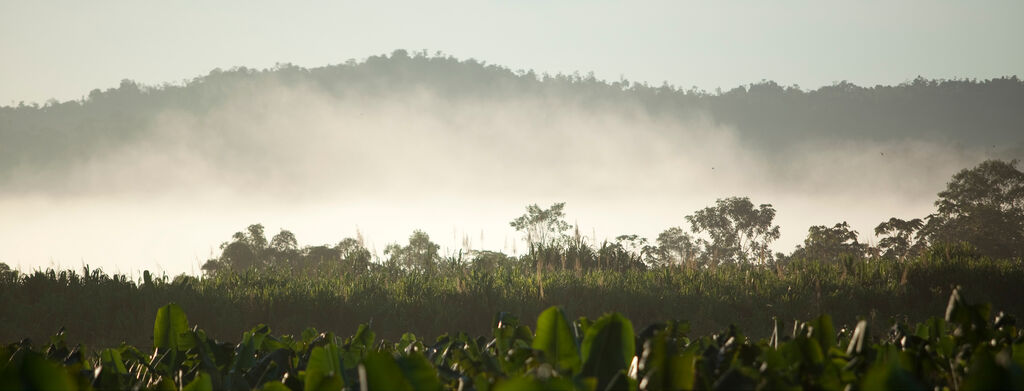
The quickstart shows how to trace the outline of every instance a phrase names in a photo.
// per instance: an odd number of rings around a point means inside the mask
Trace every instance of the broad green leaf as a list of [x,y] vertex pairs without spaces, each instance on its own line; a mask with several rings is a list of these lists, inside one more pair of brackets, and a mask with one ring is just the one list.
[[612,381],[614,376],[621,370],[627,369],[635,353],[635,344],[632,324],[629,320],[616,313],[603,316],[588,328],[582,346],[582,353],[584,360],[581,375],[587,377],[596,377],[598,382],[598,389],[603,389]]
[[441,385],[438,379],[438,374],[437,370],[422,354],[414,352],[408,355],[400,357],[396,361],[404,376],[416,390],[441,390]]
[[410,391],[415,390],[414,386],[404,376],[402,370],[390,354],[378,352],[369,352],[363,363],[359,366],[360,378],[360,382],[363,390],[377,390]]
[[154,346],[158,349],[172,349],[180,351],[189,349],[194,345],[191,336],[186,334],[188,331],[188,322],[185,313],[177,304],[171,303],[159,309],[156,316],[156,320],[154,326]]
[[360,380],[364,389],[373,390],[421,390],[438,391],[442,389],[437,376],[437,371],[424,356],[418,353],[413,353],[396,359],[389,354],[380,352],[370,352],[360,367]]
[[830,315],[825,314],[808,323],[812,328],[812,336],[815,341],[817,341],[822,352],[826,354],[835,344],[835,331]]
[[333,389],[340,389],[343,384],[341,366],[337,349],[332,343],[328,345],[315,347],[310,354],[309,360],[305,371],[304,388],[307,391]]
[[639,390],[671,390],[694,389],[696,356],[691,352],[686,352],[682,354],[677,353],[674,345],[666,341],[666,333],[662,332],[645,342],[645,344],[641,365],[644,375],[639,384]]
[[369,325],[365,324],[360,324],[355,334],[352,338],[352,344],[356,346],[361,346],[367,348],[372,348],[375,342],[376,334],[371,330]]
[[757,381],[739,368],[733,368],[729,369],[716,380],[713,386],[713,390],[754,390],[757,385]]
[[912,374],[903,369],[898,362],[898,360],[886,360],[875,363],[868,371],[861,383],[861,389],[866,390],[924,390],[927,389],[915,379]]
[[68,372],[53,362],[48,360],[42,355],[33,351],[28,351],[23,356],[17,355],[8,362],[0,362],[0,389],[70,390],[77,389],[76,384]]
[[128,371],[124,365],[120,352],[113,349],[105,349],[100,354],[100,361],[104,369],[109,369],[118,375],[127,375]]
[[996,355],[987,349],[981,349],[972,356],[969,372],[962,385],[962,390],[985,390],[1012,389],[1017,390],[1024,389],[1024,372],[1019,365],[1011,359],[1009,349]]
[[182,391],[213,391],[213,386],[212,381],[210,375],[204,372],[200,372],[189,384],[184,387]]
[[517,377],[499,381],[494,388],[495,391],[571,391],[576,390],[572,382],[565,378],[559,378],[549,379],[545,381],[533,378],[525,377]]
[[279,381],[271,381],[263,384],[260,388],[260,390],[265,391],[292,391],[288,387]]
[[538,318],[536,334],[532,343],[532,348],[544,352],[546,360],[561,370],[570,370],[574,373],[580,370],[580,356],[571,327],[566,319],[563,311],[557,307],[551,307],[540,314]]

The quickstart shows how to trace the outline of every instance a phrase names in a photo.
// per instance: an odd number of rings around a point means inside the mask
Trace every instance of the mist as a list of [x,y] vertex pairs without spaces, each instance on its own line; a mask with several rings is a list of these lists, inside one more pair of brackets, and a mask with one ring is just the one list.
[[783,235],[773,248],[787,253],[804,240],[808,227],[847,221],[870,244],[874,226],[890,217],[923,217],[932,211],[936,195],[954,173],[989,158],[1013,156],[1013,149],[924,138],[871,139],[814,137],[788,139],[784,148],[767,145],[708,110],[693,110],[684,115],[653,111],[634,101],[614,105],[564,94],[524,93],[455,96],[425,86],[339,92],[320,84],[269,77],[221,93],[221,98],[196,110],[166,105],[146,115],[130,139],[91,146],[70,164],[13,163],[5,167],[0,196],[0,260],[20,269],[98,267],[108,272],[136,273],[144,269],[198,275],[202,262],[219,254],[218,245],[249,224],[264,223],[270,236],[285,228],[295,233],[301,245],[333,244],[346,237],[363,236],[369,249],[379,255],[387,243],[403,242],[415,228],[425,230],[447,255],[468,249],[521,253],[525,245],[508,224],[527,204],[565,202],[568,220],[593,242],[633,233],[652,239],[671,225],[688,228],[683,217],[724,197],[748,195],[755,204],[774,204]]

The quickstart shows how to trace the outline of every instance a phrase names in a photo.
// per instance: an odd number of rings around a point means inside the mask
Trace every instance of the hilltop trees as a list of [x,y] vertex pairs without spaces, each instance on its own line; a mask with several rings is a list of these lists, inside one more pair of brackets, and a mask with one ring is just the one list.
[[[279,88],[308,90],[336,97],[423,93],[445,100],[469,99],[500,104],[508,99],[518,100],[551,99],[555,102],[585,102],[596,110],[611,108],[635,108],[660,118],[686,118],[706,115],[732,127],[760,151],[782,157],[806,140],[904,140],[942,137],[969,147],[1007,141],[1020,144],[1020,125],[1024,119],[1024,82],[1015,76],[984,80],[927,80],[919,78],[901,85],[862,87],[844,81],[810,91],[765,80],[716,93],[625,81],[600,81],[591,76],[539,74],[530,70],[520,72],[474,60],[398,50],[388,56],[372,56],[364,60],[309,69],[284,64],[263,70],[240,67],[213,71],[180,84],[146,86],[124,79],[117,88],[94,90],[80,100],[0,107],[0,184],[19,178],[18,172],[74,175],[78,164],[129,148],[139,141],[153,141],[165,128],[148,124],[161,123],[168,112],[201,118],[213,107],[232,103],[233,98],[270,95]],[[230,163],[221,168],[229,171],[238,160],[212,158],[225,151],[209,147],[195,152],[210,155],[210,162]],[[206,140],[231,136],[232,127],[218,127],[200,135]],[[230,150],[247,159],[267,159],[261,148]]]

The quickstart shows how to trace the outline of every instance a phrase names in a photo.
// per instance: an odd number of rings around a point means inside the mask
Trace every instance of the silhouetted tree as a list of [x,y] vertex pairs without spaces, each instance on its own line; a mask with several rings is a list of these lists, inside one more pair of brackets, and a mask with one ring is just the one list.
[[564,232],[570,228],[570,225],[564,221],[564,210],[565,202],[560,203],[556,203],[547,209],[542,209],[536,204],[527,206],[527,213],[510,222],[510,225],[518,231],[525,233],[527,242],[532,246],[535,244],[544,245],[552,245],[564,238]]
[[901,260],[918,255],[924,250],[925,244],[919,233],[924,224],[922,220],[918,218],[908,220],[904,220],[893,217],[877,226],[874,230],[875,236],[883,236],[878,245],[878,249],[882,251],[881,257]]
[[766,262],[772,257],[768,246],[780,237],[779,225],[772,225],[776,210],[769,204],[761,204],[756,210],[748,197],[733,197],[717,200],[715,206],[704,208],[684,218],[690,223],[693,232],[698,234],[706,233],[711,240],[703,238],[697,239],[703,248],[702,256],[712,267],[722,262],[753,261]]
[[927,217],[922,233],[931,244],[953,244],[961,242],[969,242],[983,255],[1000,258],[1015,258],[1024,257],[1024,173],[1016,168],[1018,161],[988,160],[973,168],[962,170],[953,176],[946,189],[938,194],[939,198],[936,202],[937,212]]
[[354,272],[363,271],[367,270],[370,266],[372,259],[372,255],[369,250],[365,248],[359,240],[352,238],[345,238],[334,247],[339,253],[342,264],[342,270]]
[[290,231],[283,229],[271,239],[268,250],[273,263],[283,264],[294,260],[300,256],[297,240],[294,234]]
[[844,257],[863,258],[866,254],[869,246],[858,242],[858,231],[851,230],[849,224],[845,221],[830,227],[822,225],[809,227],[808,234],[802,246],[798,245],[790,258],[795,259],[805,259],[830,262],[839,260]]
[[656,261],[655,264],[664,266],[677,265],[683,266],[696,267],[696,261],[699,249],[692,236],[679,227],[671,227],[659,234],[656,240],[657,247],[654,249]]
[[403,267],[410,270],[427,271],[432,271],[436,264],[438,257],[438,251],[440,246],[432,242],[427,234],[420,230],[415,230],[409,239],[408,245],[404,246],[393,244],[387,246],[384,252],[386,256],[389,256],[389,262]]

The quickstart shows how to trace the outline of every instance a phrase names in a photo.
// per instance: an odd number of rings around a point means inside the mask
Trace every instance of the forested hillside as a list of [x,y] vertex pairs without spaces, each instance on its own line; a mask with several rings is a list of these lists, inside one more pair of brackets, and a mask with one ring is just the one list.
[[[912,140],[938,141],[966,147],[990,146],[1000,158],[1021,157],[1024,138],[1024,83],[1017,76],[987,80],[930,80],[919,78],[894,86],[859,86],[844,82],[811,90],[784,85],[785,81],[762,81],[721,91],[704,91],[673,86],[631,82],[627,80],[606,81],[583,75],[550,75],[510,69],[470,59],[462,60],[449,56],[396,51],[390,55],[310,69],[287,65],[265,70],[242,68],[214,71],[191,80],[159,86],[144,86],[125,79],[118,88],[92,91],[80,100],[0,107],[0,184],[17,174],[63,171],[127,144],[153,136],[154,125],[164,114],[184,112],[199,115],[240,95],[279,94],[278,86],[300,88],[337,97],[358,97],[368,99],[416,93],[451,101],[509,103],[525,99],[570,102],[593,111],[642,112],[655,117],[688,120],[703,119],[736,129],[741,142],[775,155],[784,155],[789,147],[817,139],[830,142]],[[686,141],[687,134],[669,135]],[[293,129],[300,138],[301,129]]]

